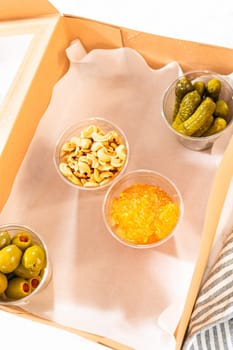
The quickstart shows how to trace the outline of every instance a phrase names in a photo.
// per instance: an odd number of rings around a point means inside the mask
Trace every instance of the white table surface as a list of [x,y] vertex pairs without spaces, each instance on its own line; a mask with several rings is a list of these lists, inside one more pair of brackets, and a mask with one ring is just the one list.
[[[126,0],[120,0],[116,1],[110,0],[52,0],[51,2],[58,8],[61,13],[66,13],[97,20],[155,34],[198,42],[233,48],[233,0],[223,0],[220,2],[216,0],[188,2],[183,0],[179,1],[174,1],[164,0],[160,2],[147,0],[140,1]],[[30,335],[34,350],[48,347],[48,340],[51,345],[61,348],[77,349],[88,350],[105,348],[73,334],[45,325],[38,323],[1,311],[0,312],[1,338],[1,344],[7,345],[10,350],[15,348],[19,350],[25,349],[25,343],[22,336],[25,332]]]
[[158,1],[154,0],[93,0],[50,0],[51,3],[62,13],[75,15],[121,26],[154,34],[181,39],[233,48],[233,0],[206,0],[208,1],[198,0],[193,1],[179,0],[175,1],[169,0]]

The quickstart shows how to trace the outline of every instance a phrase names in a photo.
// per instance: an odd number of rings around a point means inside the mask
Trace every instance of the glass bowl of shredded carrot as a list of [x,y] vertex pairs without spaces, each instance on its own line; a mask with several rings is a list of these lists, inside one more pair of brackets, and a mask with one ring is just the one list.
[[124,175],[107,190],[103,204],[103,213],[105,224],[112,236],[125,245],[136,248],[151,248],[160,245],[173,236],[178,227],[183,215],[183,201],[180,192],[176,186],[171,180],[159,173],[152,170],[140,169],[128,173]]

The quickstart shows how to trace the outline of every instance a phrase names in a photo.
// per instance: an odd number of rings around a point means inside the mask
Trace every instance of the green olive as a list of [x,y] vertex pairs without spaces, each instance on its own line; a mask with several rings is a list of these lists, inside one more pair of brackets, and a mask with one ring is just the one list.
[[41,277],[39,276],[35,276],[37,277],[34,277],[30,279],[29,278],[29,283],[32,291],[37,288],[40,283],[41,279]]
[[39,245],[35,244],[25,250],[22,257],[22,264],[24,267],[33,271],[39,271],[43,269],[45,267],[46,263],[46,255],[44,249]]
[[19,265],[22,254],[22,252],[16,245],[12,244],[9,245],[0,250],[0,271],[4,273],[10,273],[14,271],[18,266]]
[[8,282],[8,286],[6,290],[5,291],[6,296],[11,299],[19,299],[24,297],[30,294],[31,293],[31,289],[30,285],[28,281],[20,277],[15,277]]
[[0,249],[1,249],[10,244],[11,243],[11,239],[10,235],[8,231],[1,231],[0,234]]
[[30,269],[26,268],[21,264],[19,264],[19,265],[14,271],[14,273],[16,276],[28,279],[38,276],[40,272],[40,270],[34,270],[34,271]]
[[8,281],[6,275],[0,272],[0,295],[2,292],[3,294],[6,289],[8,285]]
[[12,239],[12,244],[14,244],[20,248],[22,250],[24,250],[29,247],[32,243],[32,238],[30,233],[25,231],[24,231],[17,233]]

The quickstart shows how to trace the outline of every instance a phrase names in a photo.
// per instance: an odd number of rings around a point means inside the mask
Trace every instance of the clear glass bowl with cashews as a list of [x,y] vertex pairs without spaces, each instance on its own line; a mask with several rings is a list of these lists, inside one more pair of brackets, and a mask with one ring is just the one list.
[[122,174],[126,168],[129,156],[129,147],[127,139],[123,131],[115,124],[103,118],[94,117],[92,118],[84,119],[66,129],[59,139],[56,145],[54,157],[55,165],[59,175],[68,184],[78,189],[91,190],[95,190],[102,189],[108,186]]

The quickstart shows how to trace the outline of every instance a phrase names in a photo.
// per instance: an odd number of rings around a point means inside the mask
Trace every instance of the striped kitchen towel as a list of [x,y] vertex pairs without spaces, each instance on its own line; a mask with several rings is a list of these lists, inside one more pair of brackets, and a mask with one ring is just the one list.
[[233,231],[226,238],[223,244],[222,248],[205,281],[202,286],[194,307],[191,317],[185,342],[182,350],[233,350]]

